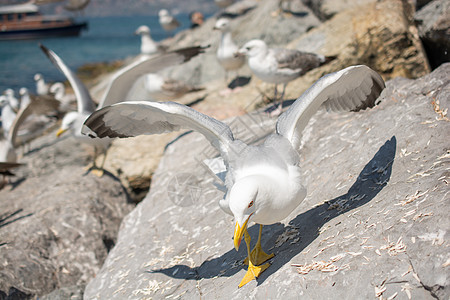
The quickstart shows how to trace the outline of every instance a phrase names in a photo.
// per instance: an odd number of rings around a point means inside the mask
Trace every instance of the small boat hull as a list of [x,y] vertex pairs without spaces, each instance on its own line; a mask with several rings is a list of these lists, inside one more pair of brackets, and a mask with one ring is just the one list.
[[19,29],[13,30],[7,30],[3,31],[0,26],[0,40],[13,40],[34,39],[69,36],[78,36],[83,29],[87,29],[87,25],[86,21],[81,23],[75,23],[70,25],[60,26],[41,28]]

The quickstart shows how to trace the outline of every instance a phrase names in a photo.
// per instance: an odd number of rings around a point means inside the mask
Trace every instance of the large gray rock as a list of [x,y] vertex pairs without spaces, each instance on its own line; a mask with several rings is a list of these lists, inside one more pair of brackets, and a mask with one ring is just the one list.
[[[242,261],[246,255],[245,248],[236,253],[232,245],[233,219],[221,211],[216,202],[224,195],[213,185],[217,180],[202,163],[207,158],[213,158],[218,154],[200,134],[194,133],[182,135],[168,147],[154,176],[149,194],[123,221],[117,242],[100,271],[85,289],[84,299],[209,298],[254,298],[259,299],[304,297],[308,299],[368,299],[381,296],[419,299],[448,298],[450,294],[448,239],[450,227],[448,216],[448,180],[450,126],[443,107],[438,111],[433,103],[436,98],[449,99],[448,75],[450,64],[445,64],[428,76],[415,80],[400,78],[388,82],[381,104],[373,109],[356,113],[317,113],[306,128],[301,152],[304,183],[308,190],[308,197],[281,223],[263,227],[263,248],[275,253],[271,266],[259,279],[238,290],[237,286],[245,272]],[[251,143],[273,131],[274,121],[256,113],[231,120],[236,135]],[[255,240],[257,226],[251,226],[249,232]]]
[[35,297],[54,292],[48,299],[57,299],[56,296],[75,294],[82,295],[85,285],[98,272],[108,252],[115,242],[119,225],[124,215],[129,212],[132,206],[128,202],[128,196],[118,179],[108,175],[99,178],[87,172],[82,168],[90,156],[71,138],[64,139],[56,143],[54,134],[33,142],[31,149],[19,160],[26,165],[17,170],[17,175],[0,193],[1,204],[0,223],[0,290],[11,297],[20,293]]

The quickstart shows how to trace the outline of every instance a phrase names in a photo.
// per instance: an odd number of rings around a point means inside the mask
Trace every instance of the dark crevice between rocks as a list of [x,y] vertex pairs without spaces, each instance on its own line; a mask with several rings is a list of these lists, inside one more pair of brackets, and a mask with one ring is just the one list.
[[8,293],[5,292],[0,290],[0,300],[22,300],[33,299],[34,297],[34,295],[32,294],[28,294],[14,287],[10,287]]
[[439,290],[444,290],[444,287],[440,285],[436,284],[432,286],[429,286],[423,283],[415,269],[411,259],[408,254],[407,252],[406,254],[409,260],[410,265],[415,275],[416,273],[416,278],[417,278],[421,286],[430,293],[431,297],[435,298],[436,299],[441,299],[437,294]]
[[102,239],[104,245],[108,253],[109,253],[111,249],[115,246],[115,241],[109,237],[107,236],[103,236]]

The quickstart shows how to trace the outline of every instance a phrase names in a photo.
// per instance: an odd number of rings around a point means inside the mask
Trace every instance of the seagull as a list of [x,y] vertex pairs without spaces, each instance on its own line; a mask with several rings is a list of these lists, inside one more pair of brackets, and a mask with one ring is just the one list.
[[37,95],[47,95],[49,91],[49,84],[46,83],[42,75],[43,74],[37,73],[34,75],[34,79],[36,83],[36,91]]
[[4,136],[7,137],[9,131],[16,116],[17,112],[19,109],[19,101],[14,96],[14,92],[11,88],[4,91],[4,95],[0,95],[0,107],[2,107],[1,112],[2,127]]
[[[196,46],[172,51],[156,57],[144,56],[138,60],[114,73],[102,98],[98,108],[108,105],[116,103],[118,99],[124,99],[135,81],[141,76],[149,72],[161,70],[168,66],[180,64],[203,52],[206,47]],[[77,76],[64,62],[56,53],[40,44],[41,49],[55,66],[64,74],[74,91],[77,101],[77,112],[73,111],[66,114],[63,119],[61,126],[57,133],[58,138],[66,131],[70,131],[74,137],[82,142],[92,145],[95,151],[93,167],[94,174],[99,176],[103,175],[103,166],[106,156],[103,157],[103,161],[99,169],[95,164],[95,158],[99,150],[105,152],[111,141],[105,140],[92,140],[81,134],[82,125],[85,120],[96,108],[91,96],[87,88]]]
[[31,100],[28,89],[24,87],[23,87],[19,89],[20,101],[20,109],[27,107],[30,104]]
[[139,97],[135,96],[130,98],[136,99],[143,98],[148,98],[154,101],[164,101],[176,99],[181,97],[187,93],[195,92],[199,91],[204,90],[204,88],[191,85],[179,80],[171,79],[167,78],[155,73],[151,73],[144,76],[144,92]]
[[[41,115],[56,111],[59,105],[58,100],[50,99],[40,97],[30,100],[27,106],[23,106],[21,102],[21,107],[15,117],[4,138],[0,138],[0,172],[3,176],[3,182],[0,183],[0,189],[6,182],[5,177],[15,175],[9,170],[23,164],[17,163],[17,158],[16,149],[20,146],[31,141],[32,139],[42,135],[46,128],[42,124],[36,128],[38,130],[32,130],[25,121],[32,115]],[[19,130],[24,131],[27,133],[19,135]],[[25,129],[22,127],[29,127]]]
[[159,18],[159,22],[162,28],[167,31],[172,31],[179,27],[181,25],[180,24],[174,16],[170,15],[169,11],[165,9],[161,9],[158,14]]
[[141,37],[141,45],[140,50],[141,54],[144,54],[149,55],[158,53],[163,52],[168,49],[166,48],[168,47],[164,47],[153,40],[150,34],[150,29],[147,25],[142,25],[135,30],[135,35],[140,35]]
[[[248,269],[239,287],[258,277],[270,264],[265,262],[274,256],[266,253],[261,249],[261,236],[262,226],[282,221],[302,202],[306,195],[306,189],[302,184],[299,151],[302,133],[308,122],[322,104],[328,109],[358,111],[375,106],[378,98],[385,85],[380,75],[365,65],[357,65],[323,76],[296,100],[291,107],[278,117],[275,133],[269,135],[263,143],[258,145],[248,145],[234,137],[228,125],[184,105],[173,102],[148,102],[144,101],[124,102],[105,107],[93,113],[84,123],[82,133],[94,138],[122,138],[169,132],[183,128],[198,131],[219,151],[227,169],[225,184],[227,190],[223,199],[219,201],[220,208],[226,213],[233,215],[236,222],[234,232],[234,246],[238,251],[243,236],[247,245],[248,259]],[[250,252],[250,237],[247,231],[247,227],[250,220],[261,225],[258,240],[254,249]]]
[[232,39],[230,28],[230,20],[226,18],[221,18],[217,20],[213,29],[221,31],[221,39],[216,53],[218,61],[225,70],[225,79],[227,82],[228,76],[228,72],[232,70],[237,70],[242,67],[245,62],[245,56],[236,56],[235,54],[239,49]]
[[279,48],[269,48],[264,41],[255,39],[248,42],[241,47],[236,55],[245,55],[248,60],[248,65],[253,73],[263,81],[275,84],[275,93],[274,98],[277,99],[277,84],[283,84],[283,90],[279,102],[275,107],[278,108],[276,112],[278,115],[281,111],[281,106],[287,83],[301,76],[310,70],[318,67],[335,58],[316,54],[304,52],[296,50]]
[[57,83],[52,84],[49,91],[54,97],[57,100],[61,103],[59,109],[64,112],[69,111],[71,108],[71,103],[76,102],[76,98],[75,95],[71,94],[66,94],[66,92],[64,84],[60,82],[55,82]]

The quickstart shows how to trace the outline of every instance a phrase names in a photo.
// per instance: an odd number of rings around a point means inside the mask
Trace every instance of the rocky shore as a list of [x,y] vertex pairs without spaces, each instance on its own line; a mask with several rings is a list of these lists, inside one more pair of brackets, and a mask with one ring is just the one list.
[[[232,244],[233,222],[216,204],[224,195],[215,185],[218,181],[203,164],[203,160],[216,158],[219,153],[198,133],[182,132],[114,141],[107,154],[105,175],[99,178],[83,170],[93,154],[70,138],[56,140],[53,133],[35,140],[19,160],[26,165],[17,169],[17,175],[0,193],[0,299],[219,299],[240,298],[371,299],[448,299],[450,292],[449,219],[448,214],[449,198],[450,127],[448,115],[450,66],[448,56],[450,18],[448,1],[417,1],[415,8],[409,1],[394,0],[374,1],[293,1],[279,9],[278,1],[259,0],[254,8],[231,19],[233,37],[239,45],[253,38],[264,39],[269,45],[304,50],[337,57],[334,61],[311,71],[289,84],[286,93],[286,106],[323,75],[356,64],[366,64],[381,74],[387,83],[379,105],[372,109],[356,113],[317,113],[306,128],[300,152],[304,183],[309,196],[281,223],[263,227],[263,248],[275,253],[271,266],[259,279],[238,290],[237,286],[244,273],[245,248],[236,253]],[[216,15],[197,28],[180,33],[163,42],[172,49],[194,45],[211,45],[207,52],[183,65],[166,69],[162,73],[173,78],[204,86],[205,90],[187,95],[177,101],[229,123],[238,138],[253,144],[273,131],[276,120],[265,113],[273,87],[252,76],[247,66],[238,72],[245,84],[231,92],[225,92],[224,72],[214,57],[220,34],[213,31]],[[90,91],[95,95],[102,94],[102,82]],[[257,234],[257,226],[250,226],[249,231],[254,239]]]

